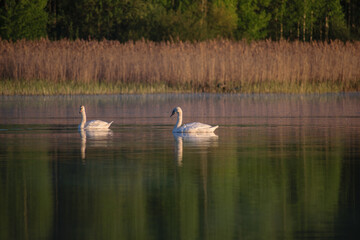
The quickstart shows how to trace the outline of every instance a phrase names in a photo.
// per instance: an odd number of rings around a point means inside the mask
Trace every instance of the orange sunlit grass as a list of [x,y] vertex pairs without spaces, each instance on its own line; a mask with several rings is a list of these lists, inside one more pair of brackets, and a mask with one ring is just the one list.
[[[187,42],[167,42],[157,43],[144,41],[121,43],[114,41],[50,41],[45,39],[37,41],[0,42],[0,77],[2,82],[25,82],[29,84],[39,81],[54,84],[62,84],[71,83],[80,86],[94,86],[99,85],[109,87],[109,93],[124,92],[117,86],[142,86],[144,90],[151,86],[161,86],[160,92],[168,91],[243,92],[317,92],[340,91],[358,91],[360,87],[360,42],[344,43],[337,41],[329,43],[317,42],[307,43],[282,41],[278,42],[264,41],[248,43],[244,41],[217,40],[193,43]],[[104,88],[101,93],[107,93]],[[115,85],[117,90],[112,89]]]

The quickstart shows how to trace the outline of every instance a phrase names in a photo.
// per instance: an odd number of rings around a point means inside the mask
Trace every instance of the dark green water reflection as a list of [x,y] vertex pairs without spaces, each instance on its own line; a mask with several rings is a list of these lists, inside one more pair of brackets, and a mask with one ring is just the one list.
[[[227,239],[355,239],[359,237],[360,205],[360,94],[344,95],[319,95],[313,96],[271,95],[169,95],[70,97],[1,97],[0,108],[0,239]],[[221,125],[214,136],[174,136],[171,132],[175,119],[169,119],[172,108],[178,105],[183,107],[186,122],[197,121]],[[87,106],[88,119],[115,120],[109,132],[78,132],[77,127],[80,117],[77,112],[80,104]]]

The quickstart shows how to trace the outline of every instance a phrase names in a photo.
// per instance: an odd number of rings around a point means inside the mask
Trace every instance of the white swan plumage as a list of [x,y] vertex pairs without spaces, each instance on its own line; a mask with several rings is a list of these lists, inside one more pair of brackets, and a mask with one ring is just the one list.
[[217,126],[212,126],[207,124],[196,122],[186,124],[182,125],[182,109],[179,107],[175,107],[177,108],[174,108],[170,117],[172,117],[176,112],[178,116],[177,122],[173,129],[173,133],[210,133],[216,131],[214,130],[218,128],[218,124]]
[[82,116],[82,120],[80,124],[79,125],[79,129],[108,129],[113,122],[113,121],[109,123],[101,120],[94,120],[86,122],[86,115],[85,108],[82,104],[82,106],[80,106],[80,110],[79,112]]

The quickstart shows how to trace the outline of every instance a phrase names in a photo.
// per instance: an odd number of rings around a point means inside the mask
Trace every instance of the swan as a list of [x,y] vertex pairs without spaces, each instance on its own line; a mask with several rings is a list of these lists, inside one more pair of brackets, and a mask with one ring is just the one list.
[[177,108],[174,108],[170,117],[172,117],[176,112],[178,115],[178,117],[176,125],[174,127],[172,132],[175,133],[206,133],[215,132],[213,131],[219,127],[217,126],[212,126],[210,125],[197,122],[190,123],[182,125],[182,109],[179,107],[175,107]]
[[80,124],[79,125],[79,129],[108,129],[113,122],[113,121],[109,123],[101,120],[94,120],[86,122],[86,115],[85,108],[82,104],[82,106],[80,106],[80,109],[79,114],[80,112],[82,116],[82,120]]

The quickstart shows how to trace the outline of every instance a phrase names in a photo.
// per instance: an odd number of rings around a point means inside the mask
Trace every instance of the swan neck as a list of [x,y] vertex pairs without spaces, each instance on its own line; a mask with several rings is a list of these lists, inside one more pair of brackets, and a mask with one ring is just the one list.
[[82,117],[82,122],[81,120],[80,128],[84,128],[84,126],[86,122],[86,114],[84,109],[81,113]]
[[176,125],[176,128],[179,128],[182,124],[182,113],[180,110],[178,113],[178,117]]

